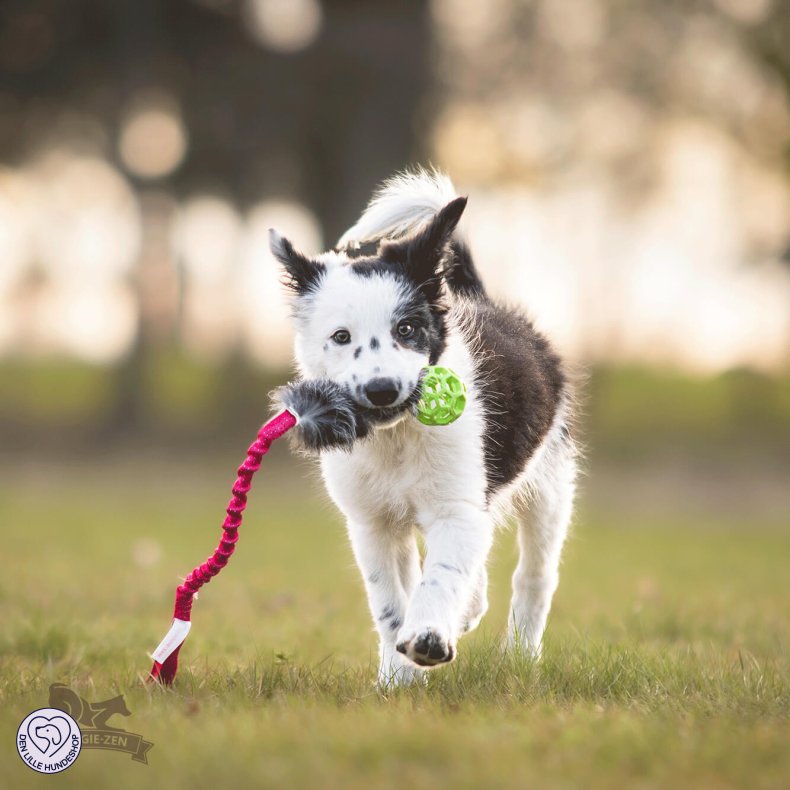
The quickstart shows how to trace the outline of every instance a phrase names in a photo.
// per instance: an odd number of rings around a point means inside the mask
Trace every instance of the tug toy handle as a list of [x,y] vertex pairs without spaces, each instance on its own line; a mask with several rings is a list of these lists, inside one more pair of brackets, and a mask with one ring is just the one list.
[[172,625],[167,634],[151,656],[155,660],[148,679],[167,685],[172,684],[176,674],[180,647],[188,634],[191,624],[191,610],[194,596],[203,585],[211,581],[228,562],[234,551],[239,537],[238,530],[242,523],[242,514],[245,509],[253,475],[259,470],[263,456],[267,454],[273,441],[281,437],[297,424],[297,416],[286,409],[267,422],[260,430],[255,441],[248,449],[246,458],[237,471],[237,479],[232,489],[233,495],[228,505],[223,525],[223,536],[213,554],[202,564],[194,568],[177,588]]

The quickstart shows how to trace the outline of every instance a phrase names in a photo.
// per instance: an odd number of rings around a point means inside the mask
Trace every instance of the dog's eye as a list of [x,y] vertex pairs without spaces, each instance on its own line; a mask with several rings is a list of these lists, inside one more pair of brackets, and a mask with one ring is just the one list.
[[351,339],[351,335],[346,329],[340,329],[332,334],[331,339],[339,345],[344,345],[350,343]]
[[413,325],[407,321],[401,321],[397,327],[397,331],[400,337],[405,338],[411,337],[414,333],[415,329]]

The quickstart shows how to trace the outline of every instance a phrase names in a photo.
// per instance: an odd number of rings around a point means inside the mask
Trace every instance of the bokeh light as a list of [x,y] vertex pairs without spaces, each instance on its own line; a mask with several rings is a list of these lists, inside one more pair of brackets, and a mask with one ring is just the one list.
[[211,284],[225,276],[236,259],[240,229],[240,219],[233,207],[223,198],[208,195],[195,197],[187,201],[179,212],[173,230],[173,242],[184,265],[190,281]]
[[41,291],[35,305],[34,319],[37,332],[32,337],[35,350],[65,353],[92,363],[105,364],[116,360],[127,351],[137,332],[138,305],[132,289],[124,283],[100,281],[95,284],[77,280],[69,285],[48,283]]
[[292,241],[295,247],[307,254],[316,254],[322,250],[322,237],[320,225],[314,214],[301,204],[290,201],[266,201],[254,206],[247,217],[238,283],[238,291],[243,319],[243,335],[246,348],[253,357],[267,364],[282,364],[289,360],[292,352],[290,345],[292,330],[289,318],[290,309],[280,264],[272,256],[269,245],[269,229],[273,227]]
[[773,4],[774,0],[715,0],[715,5],[720,9],[729,15],[735,20],[743,24],[754,25],[764,20],[768,14]]
[[22,275],[31,258],[33,241],[32,236],[33,224],[34,188],[29,179],[19,172],[6,168],[0,168],[0,296],[9,291]]
[[118,146],[121,159],[130,172],[139,177],[149,179],[161,178],[173,172],[185,160],[188,144],[188,134],[175,100],[163,91],[148,91],[135,96],[126,108],[122,122]]
[[189,199],[179,213],[173,228],[173,241],[177,258],[183,267],[184,277],[182,289],[183,313],[182,338],[187,350],[200,357],[211,359],[220,356],[233,345],[238,329],[238,313],[233,291],[234,268],[238,258],[241,224],[238,214],[228,202],[219,197],[207,195]]
[[52,150],[33,165],[32,172],[37,184],[35,245],[37,258],[52,279],[66,283],[84,282],[88,286],[93,282],[113,279],[130,271],[136,262],[139,251],[141,228],[137,198],[121,174],[106,162],[98,158],[74,155],[67,150]]
[[283,53],[294,53],[309,47],[320,34],[323,20],[323,12],[319,0],[245,0],[245,19],[248,31],[262,45],[272,50]]

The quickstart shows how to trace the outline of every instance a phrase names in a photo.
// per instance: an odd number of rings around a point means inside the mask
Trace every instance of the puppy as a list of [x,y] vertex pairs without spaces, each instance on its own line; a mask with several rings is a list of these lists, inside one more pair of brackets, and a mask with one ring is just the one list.
[[[335,250],[309,259],[275,231],[271,231],[271,249],[284,268],[293,297],[296,361],[302,377],[328,380],[349,396],[356,414],[345,417],[343,436],[309,428],[309,414],[300,414],[312,450],[318,450],[326,489],[346,518],[349,537],[364,582],[380,646],[379,684],[383,686],[413,682],[428,669],[454,660],[459,637],[477,626],[487,608],[487,559],[496,526],[511,515],[517,524],[520,559],[514,574],[508,641],[537,656],[558,579],[560,556],[572,514],[576,474],[576,452],[570,429],[571,391],[559,357],[520,310],[500,304],[488,295],[466,244],[455,231],[468,201],[457,196],[450,180],[439,172],[421,170],[397,175],[384,183],[356,224],[344,234]],[[444,427],[422,425],[414,416],[422,369],[430,363],[449,367],[467,384],[467,408],[457,421]],[[416,533],[424,540],[425,556],[421,563]],[[300,403],[286,403],[299,414]]]

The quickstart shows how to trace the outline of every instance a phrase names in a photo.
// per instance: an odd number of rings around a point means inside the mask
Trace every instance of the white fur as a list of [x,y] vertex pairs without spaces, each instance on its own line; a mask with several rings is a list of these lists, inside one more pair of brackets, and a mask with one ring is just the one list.
[[413,232],[429,220],[442,208],[457,196],[455,188],[447,176],[436,170],[425,170],[420,168],[412,172],[400,173],[387,180],[374,195],[357,223],[346,231],[337,243],[337,249],[353,249],[365,243],[383,238],[394,238]]
[[[510,642],[538,655],[553,593],[557,585],[560,553],[571,516],[576,458],[562,434],[567,407],[559,407],[553,426],[516,481],[488,503],[484,459],[485,419],[475,361],[475,335],[460,300],[448,315],[447,347],[440,361],[468,383],[467,407],[461,417],[449,426],[429,428],[409,415],[375,431],[350,451],[325,452],[320,462],[328,493],[346,517],[351,544],[365,584],[372,616],[380,639],[380,685],[415,681],[424,671],[414,663],[415,647],[426,634],[453,656],[459,636],[475,627],[487,608],[486,562],[496,526],[509,514],[516,515],[521,556],[514,578],[509,634]],[[317,291],[301,299],[297,309],[296,359],[304,377],[326,377],[351,387],[380,374],[404,381],[400,401],[409,394],[426,359],[416,352],[391,347],[392,312],[401,294],[398,280],[380,277],[362,278],[351,274],[344,253],[322,257],[328,272]],[[422,172],[395,178],[376,196],[358,223],[340,239],[341,247],[414,230],[456,195],[450,181],[441,175]],[[353,338],[348,345],[334,346],[330,338],[339,327],[348,330]],[[416,538],[419,530],[427,552],[421,568]],[[370,351],[370,337],[380,338],[380,349]],[[400,643],[407,655],[395,650]]]
[[562,430],[567,427],[567,400],[558,409],[552,427],[521,475],[509,489],[500,493],[501,499],[508,498],[507,504],[494,502],[494,507],[512,507],[516,518],[518,541],[520,551],[519,562],[512,578],[513,595],[508,626],[508,641],[511,646],[521,646],[534,655],[540,655],[542,639],[553,597],[559,582],[560,555],[571,521],[576,487],[577,453],[574,445],[563,439]]

